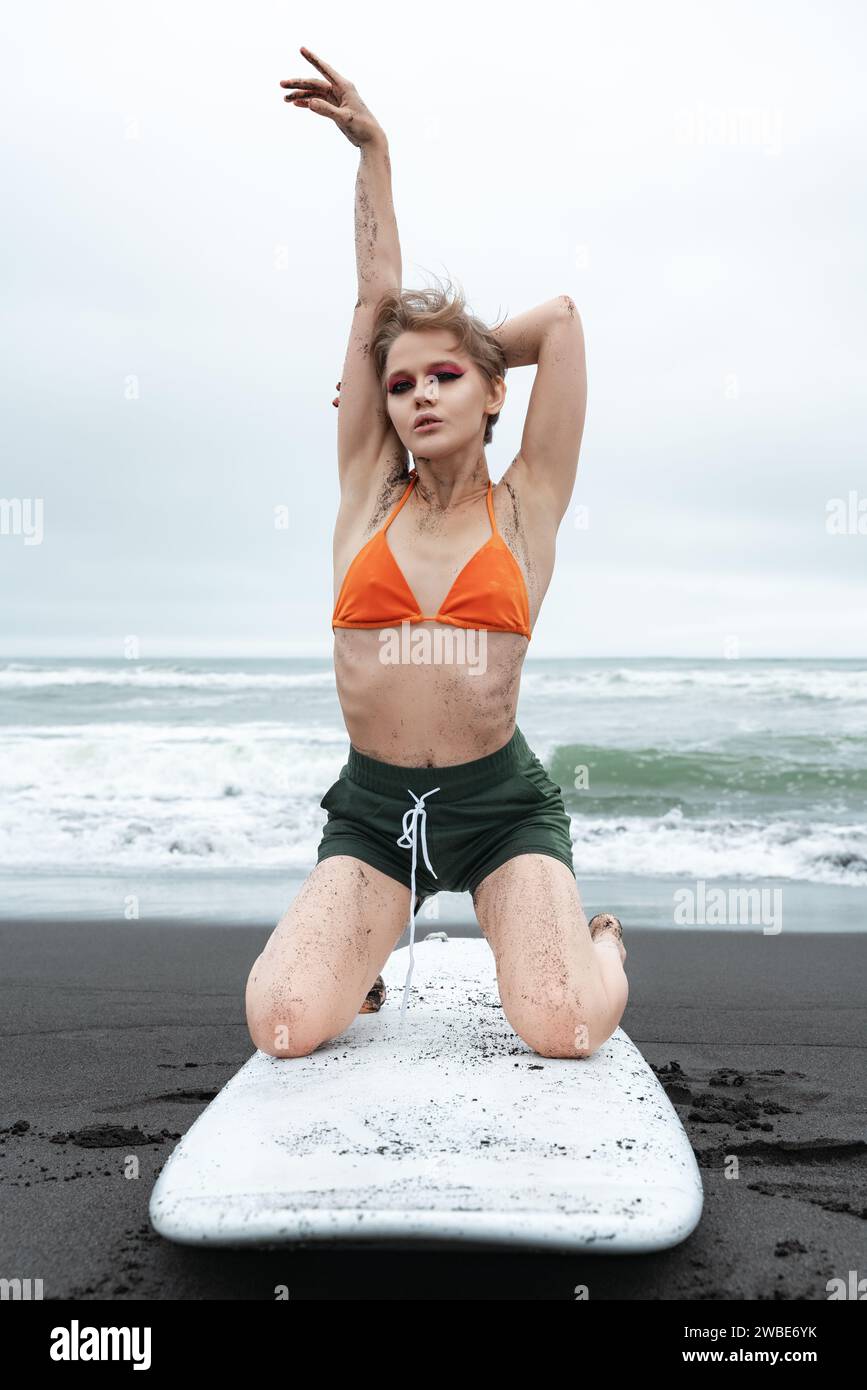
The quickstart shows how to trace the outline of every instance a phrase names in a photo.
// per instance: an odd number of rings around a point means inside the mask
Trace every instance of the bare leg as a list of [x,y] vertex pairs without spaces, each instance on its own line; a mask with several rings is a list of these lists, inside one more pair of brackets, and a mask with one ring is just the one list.
[[535,1050],[546,1056],[589,1056],[611,1036],[619,1022],[626,999],[622,957],[613,942],[593,941],[574,877],[565,864],[546,854],[518,854],[487,876],[477,887],[474,898],[478,921],[495,957],[500,995],[505,1013],[514,1030]]
[[628,982],[623,966],[627,953],[622,941],[622,926],[618,918],[609,913],[601,913],[590,920],[589,927],[594,947],[598,954],[600,971],[607,996],[613,1012],[622,1017],[628,998]]
[[311,873],[251,968],[246,990],[247,1023],[254,1045],[274,1056],[300,1056],[311,1052],[323,1042],[344,1032],[357,1015],[409,920],[409,890],[396,880],[350,855],[335,855],[321,861]]

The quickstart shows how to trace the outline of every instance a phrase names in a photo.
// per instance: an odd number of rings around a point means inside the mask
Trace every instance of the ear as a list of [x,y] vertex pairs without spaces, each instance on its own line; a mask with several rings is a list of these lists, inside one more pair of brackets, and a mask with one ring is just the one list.
[[507,391],[505,380],[502,376],[497,376],[492,380],[486,399],[485,409],[486,413],[494,415],[500,412],[505,402]]

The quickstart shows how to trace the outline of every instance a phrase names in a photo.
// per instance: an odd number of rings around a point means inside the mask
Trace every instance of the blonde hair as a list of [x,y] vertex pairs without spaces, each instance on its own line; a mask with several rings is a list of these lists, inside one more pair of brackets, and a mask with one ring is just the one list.
[[[507,367],[504,351],[490,328],[469,310],[463,290],[458,287],[450,298],[448,291],[440,287],[388,293],[378,301],[373,324],[370,349],[375,368],[385,390],[385,365],[391,346],[403,332],[445,329],[455,334],[459,344],[491,384],[497,376],[505,378]],[[498,413],[487,415],[484,442],[491,443],[493,428],[499,417]]]

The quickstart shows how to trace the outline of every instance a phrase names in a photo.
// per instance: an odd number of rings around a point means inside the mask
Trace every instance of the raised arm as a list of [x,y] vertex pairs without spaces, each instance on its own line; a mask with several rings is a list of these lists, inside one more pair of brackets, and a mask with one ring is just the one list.
[[568,507],[574,487],[586,413],[587,385],[584,336],[580,316],[572,299],[566,293],[510,319],[493,332],[503,347],[509,367],[538,364],[527,410],[520,449],[519,460],[536,494],[545,499],[555,525],[559,524]]
[[381,385],[369,351],[376,303],[386,292],[400,292],[402,281],[402,261],[391,187],[391,163],[384,133],[361,148],[355,193],[355,243],[358,291],[341,378],[337,436],[338,463],[341,485],[351,472],[362,474],[362,486],[390,444],[404,450],[386,412]]
[[405,452],[385,409],[381,387],[369,350],[376,303],[386,292],[399,292],[402,284],[402,261],[391,187],[391,165],[386,134],[365,104],[354,85],[305,47],[300,51],[323,75],[325,80],[303,78],[282,80],[280,86],[298,89],[285,97],[293,104],[329,118],[360,151],[355,191],[355,243],[358,291],[341,378],[338,414],[338,465],[341,487],[358,484],[364,491],[386,451]]

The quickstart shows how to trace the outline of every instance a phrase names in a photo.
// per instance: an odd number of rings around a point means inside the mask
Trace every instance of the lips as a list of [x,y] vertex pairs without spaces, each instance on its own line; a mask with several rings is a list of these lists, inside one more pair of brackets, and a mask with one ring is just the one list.
[[424,413],[416,418],[414,425],[414,429],[419,429],[426,425],[436,423],[442,423],[441,419],[430,413]]

